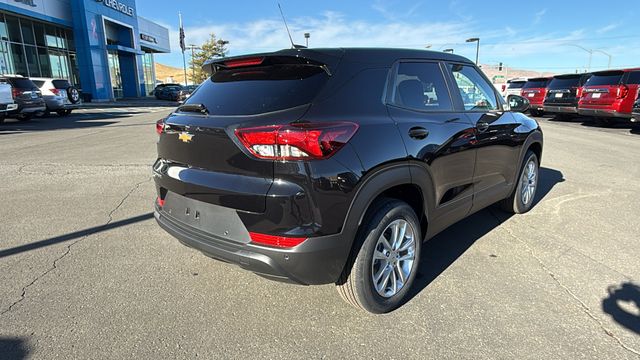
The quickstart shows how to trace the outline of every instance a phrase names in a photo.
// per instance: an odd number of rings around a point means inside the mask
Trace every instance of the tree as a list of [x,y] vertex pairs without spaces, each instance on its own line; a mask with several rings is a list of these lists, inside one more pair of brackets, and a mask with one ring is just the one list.
[[224,57],[229,50],[225,47],[229,42],[222,39],[218,39],[214,33],[210,33],[210,38],[194,52],[190,62],[190,66],[192,71],[192,80],[194,84],[198,84],[204,81],[209,76],[210,75],[202,70],[202,65],[207,61],[217,57]]

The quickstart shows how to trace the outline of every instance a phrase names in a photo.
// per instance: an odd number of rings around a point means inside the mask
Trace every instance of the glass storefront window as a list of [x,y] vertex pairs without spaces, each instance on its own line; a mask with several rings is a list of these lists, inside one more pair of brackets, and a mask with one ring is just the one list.
[[10,44],[10,52],[13,59],[13,63],[15,71],[15,73],[24,76],[28,76],[27,67],[23,50],[23,46],[20,44]]
[[57,33],[56,28],[50,25],[46,25],[46,44],[47,46],[56,48],[59,47],[58,42],[58,38],[55,33]]
[[3,14],[0,14],[0,40],[8,41],[9,39],[6,25]]
[[7,74],[14,73],[12,59],[13,59],[10,52],[10,44],[5,41],[0,41],[0,74]]
[[25,45],[25,50],[26,60],[29,72],[29,77],[42,77],[38,61],[38,57],[36,47],[32,46]]
[[45,33],[44,24],[38,23],[34,23],[34,31],[36,43],[36,45],[41,46],[46,46],[45,39]]
[[43,77],[52,77],[51,66],[48,53],[46,49],[44,48],[37,48],[39,60],[41,67],[41,72]]
[[152,91],[155,87],[154,61],[153,57],[153,53],[145,53],[142,58],[145,89],[145,96],[150,96]]
[[8,28],[9,37],[10,41],[20,43],[22,42],[20,27],[19,23],[18,18],[11,16],[6,15],[8,16],[5,16],[7,28]]
[[21,28],[22,32],[23,39],[25,44],[35,45],[34,35],[33,31],[32,22],[28,20],[22,19],[20,19]]

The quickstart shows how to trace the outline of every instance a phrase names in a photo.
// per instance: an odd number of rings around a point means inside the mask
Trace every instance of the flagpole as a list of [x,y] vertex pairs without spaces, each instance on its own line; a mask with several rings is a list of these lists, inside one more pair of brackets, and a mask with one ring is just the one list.
[[184,80],[185,86],[188,86],[187,79],[186,61],[185,52],[184,31],[181,13],[179,11],[180,38],[180,45],[182,53],[183,60]]

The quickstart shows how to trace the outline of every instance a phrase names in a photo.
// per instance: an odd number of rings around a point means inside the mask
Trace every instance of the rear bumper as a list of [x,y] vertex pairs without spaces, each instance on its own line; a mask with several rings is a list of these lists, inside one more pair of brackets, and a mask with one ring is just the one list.
[[627,118],[631,118],[631,113],[621,113],[615,110],[609,109],[582,108],[579,108],[578,111],[579,114],[585,116],[604,117]]
[[274,280],[309,285],[334,283],[338,280],[349,252],[348,243],[338,234],[334,235],[310,238],[299,245],[292,248],[280,249],[233,241],[212,233],[202,231],[179,220],[163,211],[156,206],[154,215],[159,225],[166,231],[185,245],[200,251],[210,257],[237,265],[244,269],[251,271],[261,276]]
[[16,110],[18,107],[18,105],[14,103],[10,104],[0,104],[0,112],[10,112]]
[[63,110],[67,110],[78,109],[80,105],[80,103],[73,104],[69,103],[66,103],[64,99],[56,98],[51,98],[49,99],[45,99],[47,109],[51,111]]
[[544,111],[550,113],[560,113],[577,114],[578,110],[577,106],[568,106],[548,105],[544,105],[543,108]]

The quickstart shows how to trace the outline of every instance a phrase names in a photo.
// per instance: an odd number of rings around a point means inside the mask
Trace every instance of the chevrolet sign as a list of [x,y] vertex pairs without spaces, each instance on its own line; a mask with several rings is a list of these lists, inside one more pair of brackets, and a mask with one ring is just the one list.
[[118,11],[126,15],[133,17],[134,15],[134,8],[127,5],[116,0],[96,0],[97,2],[101,2],[106,6]]

